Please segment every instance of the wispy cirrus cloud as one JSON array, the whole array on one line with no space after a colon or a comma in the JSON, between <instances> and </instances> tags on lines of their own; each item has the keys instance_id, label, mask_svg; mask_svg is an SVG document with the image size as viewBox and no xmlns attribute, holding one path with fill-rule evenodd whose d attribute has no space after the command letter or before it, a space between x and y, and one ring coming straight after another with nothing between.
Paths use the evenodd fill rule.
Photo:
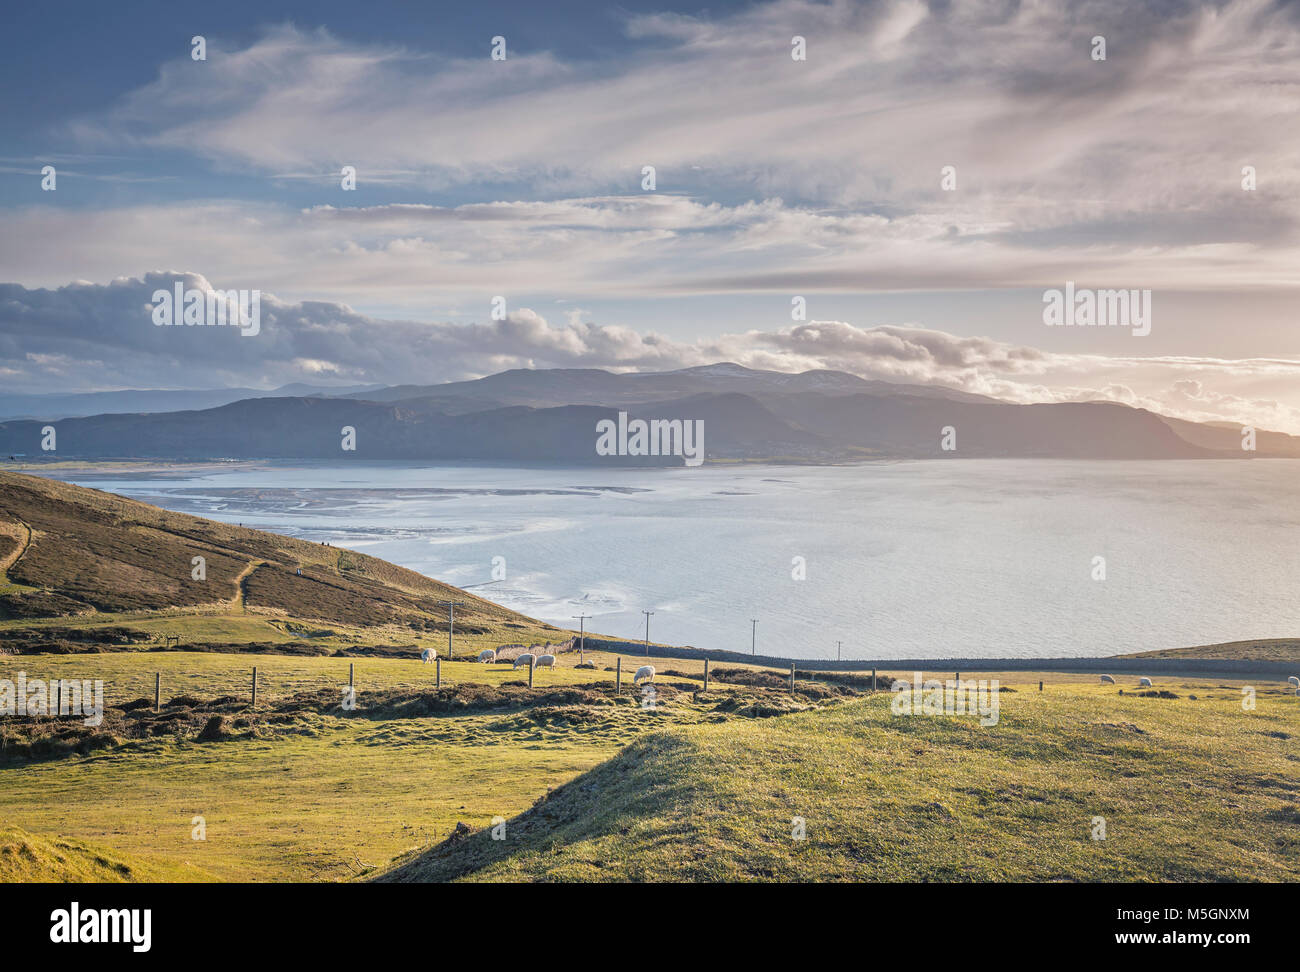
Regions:
<instances>
[{"instance_id":1,"label":"wispy cirrus cloud","mask_svg":"<svg viewBox=\"0 0 1300 972\"><path fill-rule=\"evenodd\" d=\"M1245 241L1193 247L1145 247L1139 257L1130 247L1086 241L1046 247L995 239L986 226L961 227L920 214L895 217L792 205L776 198L728 205L669 195L584 197L444 206L409 204L354 207L323 205L302 209L234 201L185 202L88 211L38 206L10 212L0 242L0 261L14 280L54 287L71 279L108 280L166 260L291 294L333 296L362 307L467 304L479 309L495 294L552 295L575 299L598 297L669 297L732 294L1059 287L1065 279L1154 288L1286 291L1295 287L1300 247L1261 248Z\"/></svg>"},{"instance_id":2,"label":"wispy cirrus cloud","mask_svg":"<svg viewBox=\"0 0 1300 972\"><path fill-rule=\"evenodd\" d=\"M941 3L778 0L723 17L641 16L627 19L629 46L602 58L565 62L546 52L512 49L507 61L489 61L485 50L449 58L402 47L355 44L328 32L278 26L245 48L224 47L214 38L205 64L179 58L102 117L71 122L67 129L89 144L162 148L197 154L223 166L330 177L344 163L391 181L407 172L415 188L523 183L546 194L636 190L644 164L657 165L662 189L792 198L816 204L874 207L885 213L942 212L958 225L985 225L1022 233L1085 227L1094 238L1124 239L1138 215L1158 237L1161 219L1173 219L1180 244L1222 242L1224 230L1289 232L1295 228L1298 131L1291 123L1300 77L1300 23L1290 5L1262 0L1178 0L1147 7L1117 0ZM1238 184L1243 163L1258 167L1260 188L1249 210ZM958 166L960 192L939 195L938 169L947 163ZM1107 60L1090 59L1090 38L1108 36ZM807 38L807 61L791 61L791 37Z\"/></svg>"}]
</instances>

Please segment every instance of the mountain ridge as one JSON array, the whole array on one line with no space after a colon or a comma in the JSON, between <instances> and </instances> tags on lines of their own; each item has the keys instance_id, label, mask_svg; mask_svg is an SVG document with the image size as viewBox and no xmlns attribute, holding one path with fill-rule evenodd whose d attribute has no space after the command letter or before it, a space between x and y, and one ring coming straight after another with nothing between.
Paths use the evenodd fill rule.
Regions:
<instances>
[{"instance_id":1,"label":"mountain ridge","mask_svg":"<svg viewBox=\"0 0 1300 972\"><path fill-rule=\"evenodd\" d=\"M765 372L725 362L671 372L617 374L599 369L514 369L471 381L425 386L395 386L343 395L263 395L205 408L0 422L0 454L81 458L244 459L376 459L642 465L679 465L681 456L597 456L597 424L626 412L630 418L703 421L705 456L716 461L844 462L871 459L1004 458L1157 459L1300 457L1300 437L1260 431L1257 451L1245 454L1233 429L1187 422L1113 402L1012 403L942 388L871 381L837 371ZM46 425L56 423L55 450L45 451ZM351 428L356 449L344 449Z\"/></svg>"}]
</instances>

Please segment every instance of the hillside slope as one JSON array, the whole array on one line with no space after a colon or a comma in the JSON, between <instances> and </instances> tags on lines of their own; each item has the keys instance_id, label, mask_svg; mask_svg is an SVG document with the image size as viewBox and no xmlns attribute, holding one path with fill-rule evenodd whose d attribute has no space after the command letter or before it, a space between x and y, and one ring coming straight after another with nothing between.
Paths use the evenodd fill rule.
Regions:
<instances>
[{"instance_id":1,"label":"hillside slope","mask_svg":"<svg viewBox=\"0 0 1300 972\"><path fill-rule=\"evenodd\" d=\"M209 881L214 879L201 869L188 864L157 863L130 858L85 841L58 836L35 835L15 827L0 825L0 883L93 883Z\"/></svg>"},{"instance_id":2,"label":"hillside slope","mask_svg":"<svg viewBox=\"0 0 1300 972\"><path fill-rule=\"evenodd\" d=\"M1300 673L1300 638L1276 638L1192 646L1132 653L1118 657L1148 658L1241 659L1259 661L1294 662Z\"/></svg>"},{"instance_id":3,"label":"hillside slope","mask_svg":"<svg viewBox=\"0 0 1300 972\"><path fill-rule=\"evenodd\" d=\"M820 712L675 729L636 741L615 758L560 788L506 825L503 841L482 830L428 849L379 877L386 881L504 880L615 881L1300 881L1300 797L1293 740L1300 727L1297 699L1280 688L1260 691L1258 710L1244 714L1237 689L1195 686L1163 698L1118 694L1114 686L1074 684L1034 691L1027 685L1001 696L1000 723L987 729L965 716L894 716L889 692ZM1096 817L1106 820L1105 840L1092 838ZM805 821L806 840L792 836L795 817Z\"/></svg>"},{"instance_id":4,"label":"hillside slope","mask_svg":"<svg viewBox=\"0 0 1300 972\"><path fill-rule=\"evenodd\" d=\"M118 496L42 478L0 471L0 621L216 607L239 612L278 611L293 617L361 627L396 624L416 630L445 630L445 599L458 600L457 629L472 630L475 624L511 622L537 626L531 619L418 573L360 553L164 510ZM206 579L194 580L193 558L205 558Z\"/></svg>"}]
</instances>

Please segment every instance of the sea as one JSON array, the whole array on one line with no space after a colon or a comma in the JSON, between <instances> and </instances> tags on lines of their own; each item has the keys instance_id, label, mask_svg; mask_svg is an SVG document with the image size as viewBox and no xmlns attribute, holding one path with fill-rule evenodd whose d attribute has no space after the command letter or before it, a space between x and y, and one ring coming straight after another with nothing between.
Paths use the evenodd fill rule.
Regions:
<instances>
[{"instance_id":1,"label":"sea","mask_svg":"<svg viewBox=\"0 0 1300 972\"><path fill-rule=\"evenodd\" d=\"M630 640L657 642L800 658L1047 657L1102 655L1300 634L1300 460L1151 461L941 460L822 466L723 465L667 469L300 461L232 462L148 469L51 471L51 475L179 511L359 550L449 582L538 619L576 629L581 614L587 631Z\"/></svg>"}]
</instances>

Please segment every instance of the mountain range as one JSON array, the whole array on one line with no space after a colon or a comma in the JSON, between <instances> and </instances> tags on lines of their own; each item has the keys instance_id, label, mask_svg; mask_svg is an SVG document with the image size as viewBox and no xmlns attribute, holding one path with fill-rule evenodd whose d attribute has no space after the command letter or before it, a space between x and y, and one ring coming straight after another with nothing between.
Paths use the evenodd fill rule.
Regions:
<instances>
[{"instance_id":1,"label":"mountain range","mask_svg":"<svg viewBox=\"0 0 1300 972\"><path fill-rule=\"evenodd\" d=\"M48 420L111 413L139 413L215 407L248 398L266 397L319 396L337 395L385 389L383 385L365 385L345 387L318 386L301 383L293 383L269 391L249 388L234 388L187 390L130 390L76 393L24 394L0 394L0 419L19 419L23 418Z\"/></svg>"},{"instance_id":2,"label":"mountain range","mask_svg":"<svg viewBox=\"0 0 1300 972\"><path fill-rule=\"evenodd\" d=\"M1300 457L1300 437L1261 430L1255 453L1241 450L1241 429L1223 424L1198 424L1111 402L1016 404L942 387L875 381L828 369L792 374L720 364L659 373L616 373L595 369L514 369L479 379L438 384L322 390L288 387L210 406L209 392L140 392L107 394L172 397L151 399L154 405L194 396L198 408L60 416L58 411L0 423L0 452L13 456L73 458L236 458L468 460L679 466L680 456L602 456L596 454L597 426L601 421L678 420L703 422L705 454L712 460L772 460L830 462L877 458L1017 458L1156 459ZM49 425L56 429L55 450L41 449ZM356 449L346 449L348 427Z\"/></svg>"}]
</instances>

